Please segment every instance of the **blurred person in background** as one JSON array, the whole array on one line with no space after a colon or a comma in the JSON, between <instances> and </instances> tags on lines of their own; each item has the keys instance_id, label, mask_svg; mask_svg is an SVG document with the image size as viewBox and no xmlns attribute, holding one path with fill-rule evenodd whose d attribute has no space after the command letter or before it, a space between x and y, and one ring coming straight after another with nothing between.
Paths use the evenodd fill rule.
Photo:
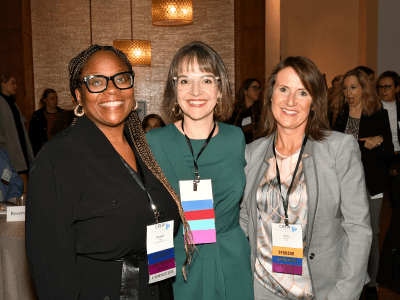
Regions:
<instances>
[{"instance_id":1,"label":"blurred person in background","mask_svg":"<svg viewBox=\"0 0 400 300\"><path fill-rule=\"evenodd\" d=\"M234 106L234 110L232 116L227 123L240 127L244 133L245 137L246 144L250 143L256 139L256 133L259 120L262 108L262 102L260 98L262 99L262 91L261 84L259 80L255 78L247 78L242 84L237 94Z\"/></svg>"},{"instance_id":2,"label":"blurred person in background","mask_svg":"<svg viewBox=\"0 0 400 300\"><path fill-rule=\"evenodd\" d=\"M359 66L354 69L356 69L361 70L366 73L369 79L369 81L373 86L374 82L375 74L374 70L368 67L364 66Z\"/></svg>"},{"instance_id":3,"label":"blurred person in background","mask_svg":"<svg viewBox=\"0 0 400 300\"><path fill-rule=\"evenodd\" d=\"M47 141L51 139L52 135L52 129L55 122L60 115L63 109L57 106L58 102L58 98L57 93L54 89L45 89L40 100L41 108L35 111L30 122L29 132L29 136L31 143L34 155L36 156Z\"/></svg>"},{"instance_id":4,"label":"blurred person in background","mask_svg":"<svg viewBox=\"0 0 400 300\"><path fill-rule=\"evenodd\" d=\"M8 154L6 150L0 148L0 174L1 178L0 187L0 202L8 201L13 198L20 197L22 196L24 188L24 183L23 181L13 167Z\"/></svg>"},{"instance_id":5,"label":"blurred person in background","mask_svg":"<svg viewBox=\"0 0 400 300\"><path fill-rule=\"evenodd\" d=\"M378 299L376 278L379 267L379 241L378 237L383 194L389 184L390 178L386 164L393 155L394 151L388 113L382 106L381 102L367 74L363 71L357 68L347 72L341 82L342 92L336 95L331 104L331 126L333 130L346 133L353 136L357 139L361 153L361 157L365 174L366 185L370 196L369 204L371 224L373 236L368 264L368 273L371 279L367 286L366 292L369 298Z\"/></svg>"},{"instance_id":6,"label":"blurred person in background","mask_svg":"<svg viewBox=\"0 0 400 300\"><path fill-rule=\"evenodd\" d=\"M394 156L388 163L391 180L388 190L389 198L391 202L392 214L389 228L386 234L380 258L379 270L376 281L390 288L400 294L400 229L400 147L399 143L400 139L400 76L395 71L385 71L378 77L376 88L382 102L383 107L388 111L390 125L394 147Z\"/></svg>"},{"instance_id":7,"label":"blurred person in background","mask_svg":"<svg viewBox=\"0 0 400 300\"><path fill-rule=\"evenodd\" d=\"M166 125L162 118L159 115L155 114L148 114L143 120L142 124L144 132L147 133L147 131L148 131L152 129L163 127Z\"/></svg>"},{"instance_id":8,"label":"blurred person in background","mask_svg":"<svg viewBox=\"0 0 400 300\"><path fill-rule=\"evenodd\" d=\"M26 120L21 114L17 105L14 96L17 90L17 84L15 78L10 75L0 74L0 82L1 86L0 93L0 147L8 152L11 161L13 166L24 182L24 191L26 190L30 165L34 158L34 156L29 138L24 124Z\"/></svg>"}]
</instances>

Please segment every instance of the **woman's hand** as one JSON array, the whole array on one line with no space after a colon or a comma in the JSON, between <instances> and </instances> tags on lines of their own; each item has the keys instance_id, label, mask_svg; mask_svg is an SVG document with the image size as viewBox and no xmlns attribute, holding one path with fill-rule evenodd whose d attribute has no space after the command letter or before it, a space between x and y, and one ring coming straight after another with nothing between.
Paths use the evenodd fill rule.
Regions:
<instances>
[{"instance_id":1,"label":"woman's hand","mask_svg":"<svg viewBox=\"0 0 400 300\"><path fill-rule=\"evenodd\" d=\"M374 137L362 138L358 140L363 141L365 142L364 147L371 150L372 149L380 145L383 141L383 137L379 136L372 136Z\"/></svg>"}]
</instances>

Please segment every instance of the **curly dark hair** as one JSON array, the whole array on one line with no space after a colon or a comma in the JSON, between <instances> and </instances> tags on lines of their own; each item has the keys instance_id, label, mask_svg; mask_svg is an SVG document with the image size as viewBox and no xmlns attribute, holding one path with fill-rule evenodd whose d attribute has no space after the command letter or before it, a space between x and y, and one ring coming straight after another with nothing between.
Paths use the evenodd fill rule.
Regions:
<instances>
[{"instance_id":1,"label":"curly dark hair","mask_svg":"<svg viewBox=\"0 0 400 300\"><path fill-rule=\"evenodd\" d=\"M163 111L166 118L172 121L176 121L182 119L182 116L175 116L174 114L177 98L176 87L173 78L178 76L184 62L186 61L189 69L196 60L201 71L211 73L215 76L220 78L218 88L221 96L217 103L218 115L214 113L214 118L219 121L223 121L227 119L232 115L234 98L229 84L228 73L222 60L214 49L202 42L193 42L179 49L172 60L168 74L167 81L164 93L164 98L162 104L164 111Z\"/></svg>"},{"instance_id":2,"label":"curly dark hair","mask_svg":"<svg viewBox=\"0 0 400 300\"><path fill-rule=\"evenodd\" d=\"M302 56L296 57L287 57L280 62L274 69L267 82L265 96L265 103L263 107L258 135L261 136L269 136L275 133L277 129L277 122L272 111L272 101L274 86L276 82L277 74L282 70L289 67L295 71L299 77L302 83L312 98L311 109L308 118L307 124L305 129L305 133L308 139L319 141L324 140L327 134L330 129L328 117L328 104L326 84L324 78L319 70L312 61Z\"/></svg>"}]
</instances>

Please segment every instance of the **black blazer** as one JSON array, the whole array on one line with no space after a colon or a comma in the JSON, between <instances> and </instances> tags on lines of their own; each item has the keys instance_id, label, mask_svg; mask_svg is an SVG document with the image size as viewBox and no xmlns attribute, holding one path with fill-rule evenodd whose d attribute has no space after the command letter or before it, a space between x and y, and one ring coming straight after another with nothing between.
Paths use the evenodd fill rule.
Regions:
<instances>
[{"instance_id":1,"label":"black blazer","mask_svg":"<svg viewBox=\"0 0 400 300\"><path fill-rule=\"evenodd\" d=\"M84 115L77 122L54 137L46 144L35 160L31 169L27 194L29 199L26 212L26 248L29 267L40 299L111 299L119 299L122 263L118 260L129 254L146 253L146 226L154 223L155 219L146 195L124 165L119 155L99 128ZM174 219L175 234L179 227L179 213L176 204L168 192L147 167L135 150L136 158L143 170L149 192L159 211L165 215L162 221ZM139 291L146 294L139 297L146 300L148 295L153 295L156 287L147 285L139 287ZM147 270L141 270L141 274L146 274ZM129 135L125 136L130 141Z\"/></svg>"},{"instance_id":2,"label":"black blazer","mask_svg":"<svg viewBox=\"0 0 400 300\"><path fill-rule=\"evenodd\" d=\"M393 156L394 148L392 141L392 137L387 110L382 109L369 116L361 115L358 139L376 136L382 136L384 140L381 145L370 150L364 147L365 142L358 140L359 145L362 156L362 161L364 169L367 188L371 196L384 192L388 185L390 180L388 171L385 163ZM332 129L343 133L345 130L349 115L349 109L347 105L343 112L337 115L335 124L332 124L332 117L331 120L331 125Z\"/></svg>"},{"instance_id":3,"label":"black blazer","mask_svg":"<svg viewBox=\"0 0 400 300\"><path fill-rule=\"evenodd\" d=\"M47 121L45 115L44 116L45 107L43 107L36 111L35 111L30 122L29 133L29 138L31 143L34 156L36 156L45 143L48 141L47 134ZM59 112L65 111L64 110L64 109L57 107Z\"/></svg>"}]
</instances>

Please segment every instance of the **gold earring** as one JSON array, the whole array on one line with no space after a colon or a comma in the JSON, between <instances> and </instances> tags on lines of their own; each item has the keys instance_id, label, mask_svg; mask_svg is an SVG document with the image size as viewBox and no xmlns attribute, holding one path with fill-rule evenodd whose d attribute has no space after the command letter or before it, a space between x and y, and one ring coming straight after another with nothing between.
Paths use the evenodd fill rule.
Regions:
<instances>
[{"instance_id":1,"label":"gold earring","mask_svg":"<svg viewBox=\"0 0 400 300\"><path fill-rule=\"evenodd\" d=\"M178 103L176 102L173 109L172 110L173 113L175 117L178 117L180 114L180 107Z\"/></svg>"},{"instance_id":2,"label":"gold earring","mask_svg":"<svg viewBox=\"0 0 400 300\"><path fill-rule=\"evenodd\" d=\"M136 111L138 108L138 103L135 99L135 107L131 110Z\"/></svg>"},{"instance_id":3,"label":"gold earring","mask_svg":"<svg viewBox=\"0 0 400 300\"><path fill-rule=\"evenodd\" d=\"M85 112L84 111L83 106L82 108L81 104L78 104L74 110L74 114L78 117L79 117L83 116Z\"/></svg>"},{"instance_id":4,"label":"gold earring","mask_svg":"<svg viewBox=\"0 0 400 300\"><path fill-rule=\"evenodd\" d=\"M217 101L217 103L214 109L215 114L216 116L220 116L221 114L221 108L219 112L218 111L219 103L221 102Z\"/></svg>"}]
</instances>

